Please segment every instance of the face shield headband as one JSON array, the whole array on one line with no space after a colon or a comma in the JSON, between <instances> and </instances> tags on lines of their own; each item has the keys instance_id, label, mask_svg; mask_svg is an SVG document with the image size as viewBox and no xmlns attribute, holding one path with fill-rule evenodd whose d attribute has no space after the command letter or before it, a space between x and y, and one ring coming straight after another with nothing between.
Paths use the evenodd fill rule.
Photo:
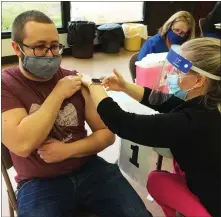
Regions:
<instances>
[{"instance_id":1,"label":"face shield headband","mask_svg":"<svg viewBox=\"0 0 221 217\"><path fill-rule=\"evenodd\" d=\"M209 78L217 81L221 80L221 77L210 73L203 70L193 65L193 63L179 54L180 48L180 46L172 46L167 56L164 64L160 73L157 81L150 95L149 100L150 104L156 105L161 104L168 100L172 95L174 95L184 100L185 100L188 91L180 89L179 85L178 84L178 79L188 77L187 73L191 70L205 76Z\"/></svg>"},{"instance_id":2,"label":"face shield headband","mask_svg":"<svg viewBox=\"0 0 221 217\"><path fill-rule=\"evenodd\" d=\"M193 63L180 55L177 53L172 49L171 49L168 54L167 56L167 60L175 67L180 71L185 74L191 70L192 70L211 79L214 80L221 80L221 76L218 76L207 72L193 65Z\"/></svg>"}]
</instances>

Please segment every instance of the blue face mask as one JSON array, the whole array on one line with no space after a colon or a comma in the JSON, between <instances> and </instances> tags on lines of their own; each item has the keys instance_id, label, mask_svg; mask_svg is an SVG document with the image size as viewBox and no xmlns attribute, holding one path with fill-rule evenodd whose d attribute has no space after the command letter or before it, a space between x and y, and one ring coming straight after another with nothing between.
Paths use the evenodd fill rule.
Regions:
<instances>
[{"instance_id":1,"label":"blue face mask","mask_svg":"<svg viewBox=\"0 0 221 217\"><path fill-rule=\"evenodd\" d=\"M169 94L172 94L179 98L183 100L185 100L188 93L188 91L181 90L178 84L178 75L168 75L167 78L167 80L169 88Z\"/></svg>"},{"instance_id":2,"label":"blue face mask","mask_svg":"<svg viewBox=\"0 0 221 217\"><path fill-rule=\"evenodd\" d=\"M169 29L168 33L167 34L168 39L171 44L181 44L186 41L186 36L182 37L173 32L172 29Z\"/></svg>"}]
</instances>

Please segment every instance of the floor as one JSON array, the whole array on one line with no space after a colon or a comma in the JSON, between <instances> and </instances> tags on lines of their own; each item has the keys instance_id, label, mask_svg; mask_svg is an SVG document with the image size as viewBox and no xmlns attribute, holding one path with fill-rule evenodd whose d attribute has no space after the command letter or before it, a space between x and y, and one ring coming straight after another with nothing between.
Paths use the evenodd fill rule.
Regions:
<instances>
[{"instance_id":1,"label":"floor","mask_svg":"<svg viewBox=\"0 0 221 217\"><path fill-rule=\"evenodd\" d=\"M124 77L128 81L132 82L128 66L130 57L133 55L133 52L128 52L121 48L121 52L118 54L113 54L95 53L93 59L76 59L72 57L64 57L61 64L63 68L70 69L74 69L82 73L90 74L93 77L99 77L103 75L110 75L115 67ZM158 217L163 216L161 209L154 201L147 200L148 192L143 190L137 183L132 180L125 174L124 174L127 179L138 193L144 202L147 208L153 215ZM115 143L110 147L98 154L109 162L113 163L117 160L119 151L120 138L117 138ZM9 213L7 201L8 201L5 183L3 180L2 185L2 217L8 217ZM162 169L170 171L172 170L172 163L171 159L164 158L163 163L163 167ZM149 166L152 171L156 168L157 154L153 151L151 156L153 157ZM14 187L16 185L13 178L16 173L12 168L9 172ZM5 69L15 65L15 64L2 65L2 69Z\"/></svg>"}]
</instances>

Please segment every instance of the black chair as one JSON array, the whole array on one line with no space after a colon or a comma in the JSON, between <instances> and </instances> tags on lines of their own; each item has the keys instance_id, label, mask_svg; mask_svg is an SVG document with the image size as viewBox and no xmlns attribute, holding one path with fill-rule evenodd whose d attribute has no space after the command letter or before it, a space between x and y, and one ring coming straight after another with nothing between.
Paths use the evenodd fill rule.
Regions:
<instances>
[{"instance_id":1,"label":"black chair","mask_svg":"<svg viewBox=\"0 0 221 217\"><path fill-rule=\"evenodd\" d=\"M137 60L138 53L135 54L134 53L130 59L129 64L129 68L133 82L134 83L135 83L136 75L136 67L135 63Z\"/></svg>"},{"instance_id":2,"label":"black chair","mask_svg":"<svg viewBox=\"0 0 221 217\"><path fill-rule=\"evenodd\" d=\"M199 23L200 33L200 37L204 37L203 30L202 28L205 21L205 18L201 18L200 20L199 18Z\"/></svg>"},{"instance_id":3,"label":"black chair","mask_svg":"<svg viewBox=\"0 0 221 217\"><path fill-rule=\"evenodd\" d=\"M135 62L137 61L138 53L136 53L132 55L129 62L129 68L133 82L135 83L136 75L136 67ZM149 37L148 35L147 40L152 37L150 35Z\"/></svg>"}]
</instances>

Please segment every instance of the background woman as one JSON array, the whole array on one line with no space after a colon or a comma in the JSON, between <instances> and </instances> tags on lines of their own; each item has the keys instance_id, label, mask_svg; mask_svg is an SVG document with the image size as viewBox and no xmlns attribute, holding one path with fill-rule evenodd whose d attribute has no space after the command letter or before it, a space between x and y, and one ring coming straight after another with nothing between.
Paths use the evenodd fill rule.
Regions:
<instances>
[{"instance_id":1,"label":"background woman","mask_svg":"<svg viewBox=\"0 0 221 217\"><path fill-rule=\"evenodd\" d=\"M155 35L148 39L142 47L138 55L138 60L140 60L148 54L153 53L157 53L168 52L169 49L172 44L181 44L188 40L193 39L195 36L195 21L193 17L189 12L185 11L179 11L170 17L163 26L159 30L158 34Z\"/></svg>"}]
</instances>

